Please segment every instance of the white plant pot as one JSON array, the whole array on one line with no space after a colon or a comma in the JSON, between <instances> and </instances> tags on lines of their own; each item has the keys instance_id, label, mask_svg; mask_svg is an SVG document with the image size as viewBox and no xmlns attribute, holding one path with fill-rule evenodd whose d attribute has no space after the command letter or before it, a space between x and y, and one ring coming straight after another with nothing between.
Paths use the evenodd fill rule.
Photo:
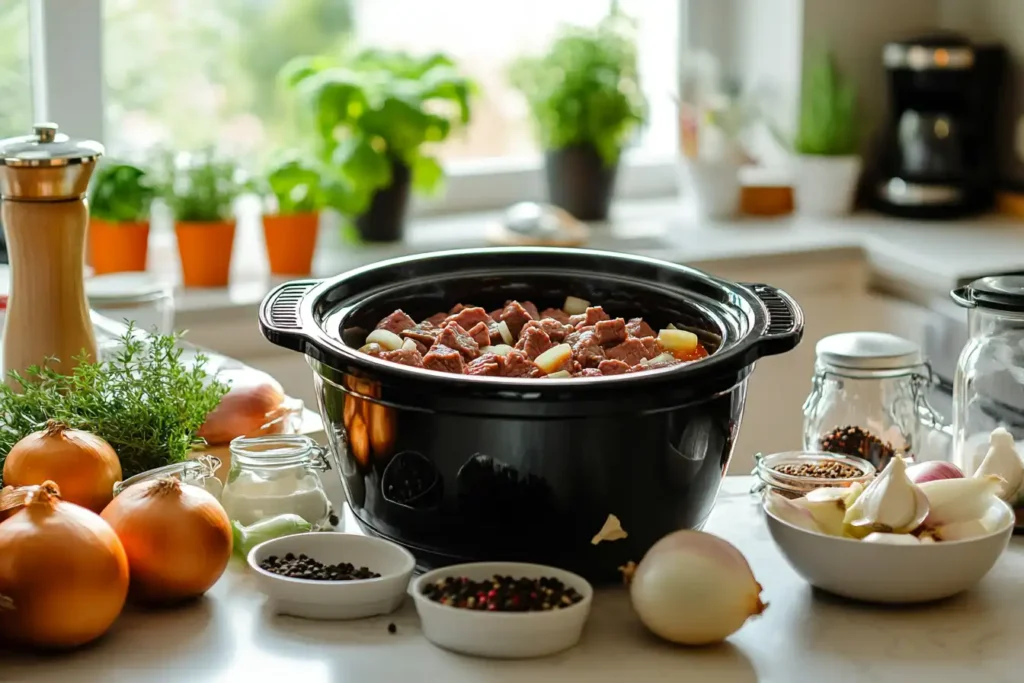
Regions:
<instances>
[{"instance_id":1,"label":"white plant pot","mask_svg":"<svg viewBox=\"0 0 1024 683\"><path fill-rule=\"evenodd\" d=\"M695 159L684 159L680 166L680 175L681 191L684 197L691 197L695 204L698 217L712 219L723 219L735 216L739 212L741 189L739 174L741 164L732 160L710 161Z\"/></svg>"},{"instance_id":2,"label":"white plant pot","mask_svg":"<svg viewBox=\"0 0 1024 683\"><path fill-rule=\"evenodd\" d=\"M855 155L841 156L796 155L793 161L793 186L795 207L798 214L817 217L838 216L848 214L852 210L856 189L862 166L861 158Z\"/></svg>"}]
</instances>

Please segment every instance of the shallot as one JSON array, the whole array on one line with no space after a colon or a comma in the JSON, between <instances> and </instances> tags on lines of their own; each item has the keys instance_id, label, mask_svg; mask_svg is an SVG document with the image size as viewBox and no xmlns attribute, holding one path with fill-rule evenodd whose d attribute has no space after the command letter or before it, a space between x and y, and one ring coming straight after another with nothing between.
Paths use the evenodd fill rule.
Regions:
<instances>
[{"instance_id":1,"label":"shallot","mask_svg":"<svg viewBox=\"0 0 1024 683\"><path fill-rule=\"evenodd\" d=\"M950 479L963 478L964 474L957 466L951 463L943 461L929 461L916 464L907 468L907 476L914 484L922 484L931 481Z\"/></svg>"},{"instance_id":2,"label":"shallot","mask_svg":"<svg viewBox=\"0 0 1024 683\"><path fill-rule=\"evenodd\" d=\"M699 531L681 530L670 534L659 541L648 551L632 575L630 590L633 607L644 625L657 635L672 642L687 645L705 645L721 642L741 628L748 618L761 614L768 605L760 600L762 588L755 578L744 556L730 543L713 535Z\"/></svg>"}]
</instances>

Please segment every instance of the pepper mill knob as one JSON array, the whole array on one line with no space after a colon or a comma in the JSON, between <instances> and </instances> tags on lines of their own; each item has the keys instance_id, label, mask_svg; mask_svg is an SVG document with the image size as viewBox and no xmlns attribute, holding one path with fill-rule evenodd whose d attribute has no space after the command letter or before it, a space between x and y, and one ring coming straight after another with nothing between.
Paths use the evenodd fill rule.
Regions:
<instances>
[{"instance_id":1,"label":"pepper mill knob","mask_svg":"<svg viewBox=\"0 0 1024 683\"><path fill-rule=\"evenodd\" d=\"M58 128L57 124L50 122L42 122L34 125L34 132L39 137L39 141L49 143L55 140Z\"/></svg>"}]
</instances>

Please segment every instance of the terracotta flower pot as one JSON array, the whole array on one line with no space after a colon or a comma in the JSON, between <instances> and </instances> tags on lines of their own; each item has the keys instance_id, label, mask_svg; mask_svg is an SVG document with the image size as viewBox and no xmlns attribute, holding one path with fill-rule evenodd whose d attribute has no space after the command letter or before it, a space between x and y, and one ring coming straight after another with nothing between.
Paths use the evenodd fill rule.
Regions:
<instances>
[{"instance_id":1,"label":"terracotta flower pot","mask_svg":"<svg viewBox=\"0 0 1024 683\"><path fill-rule=\"evenodd\" d=\"M89 262L96 274L112 273L130 271L145 271L147 263L149 228L149 222L110 222L92 217L89 224Z\"/></svg>"},{"instance_id":2,"label":"terracotta flower pot","mask_svg":"<svg viewBox=\"0 0 1024 683\"><path fill-rule=\"evenodd\" d=\"M272 275L309 275L312 268L312 262L318 234L319 213L305 213L290 215L263 215L263 222L265 241Z\"/></svg>"},{"instance_id":3,"label":"terracotta flower pot","mask_svg":"<svg viewBox=\"0 0 1024 683\"><path fill-rule=\"evenodd\" d=\"M228 284L235 229L235 221L224 222L177 222L175 228L182 269L184 287L224 287Z\"/></svg>"}]
</instances>

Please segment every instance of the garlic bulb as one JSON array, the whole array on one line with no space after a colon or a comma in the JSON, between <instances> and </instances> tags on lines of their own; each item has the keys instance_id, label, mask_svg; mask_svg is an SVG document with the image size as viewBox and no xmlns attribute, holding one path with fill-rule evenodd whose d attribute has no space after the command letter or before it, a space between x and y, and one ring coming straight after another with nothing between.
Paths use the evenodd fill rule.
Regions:
<instances>
[{"instance_id":1,"label":"garlic bulb","mask_svg":"<svg viewBox=\"0 0 1024 683\"><path fill-rule=\"evenodd\" d=\"M1004 482L1000 477L993 475L984 476L958 479L937 480L921 484L919 488L923 491L928 500L930 510L925 524L932 529L957 522L981 520L987 513Z\"/></svg>"},{"instance_id":2,"label":"garlic bulb","mask_svg":"<svg viewBox=\"0 0 1024 683\"><path fill-rule=\"evenodd\" d=\"M910 534L899 534L879 532L872 532L862 539L862 542L895 545L920 545L920 540L916 537Z\"/></svg>"},{"instance_id":3,"label":"garlic bulb","mask_svg":"<svg viewBox=\"0 0 1024 683\"><path fill-rule=\"evenodd\" d=\"M999 488L997 495L1007 502L1013 502L1018 498L1018 494L1024 481L1024 465L1016 450L1016 446L1013 436L1005 429L1001 427L994 430L989 437L989 449L974 476L981 477L992 475L1000 477L1003 481Z\"/></svg>"},{"instance_id":4,"label":"garlic bulb","mask_svg":"<svg viewBox=\"0 0 1024 683\"><path fill-rule=\"evenodd\" d=\"M889 533L908 533L920 525L929 514L929 503L920 487L911 482L906 473L906 462L901 456L893 456L885 468L865 489L846 512L844 522L852 527L854 535L866 535L873 531Z\"/></svg>"},{"instance_id":5,"label":"garlic bulb","mask_svg":"<svg viewBox=\"0 0 1024 683\"><path fill-rule=\"evenodd\" d=\"M825 533L818 524L809 510L774 492L769 491L765 501L765 508L767 512L782 521L798 528L820 534Z\"/></svg>"}]
</instances>

